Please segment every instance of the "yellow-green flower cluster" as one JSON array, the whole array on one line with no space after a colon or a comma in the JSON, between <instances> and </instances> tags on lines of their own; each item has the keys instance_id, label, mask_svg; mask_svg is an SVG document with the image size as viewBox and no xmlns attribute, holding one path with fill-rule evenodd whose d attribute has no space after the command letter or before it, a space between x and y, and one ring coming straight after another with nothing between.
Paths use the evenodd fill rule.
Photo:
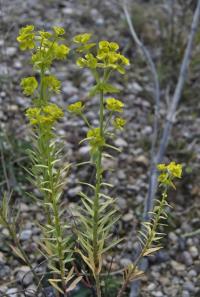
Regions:
<instances>
[{"instance_id":1,"label":"yellow-green flower cluster","mask_svg":"<svg viewBox=\"0 0 200 297\"><path fill-rule=\"evenodd\" d=\"M122 109L124 106L123 102L121 102L121 101L114 98L108 98L106 101L106 107L109 111L116 112L120 112L124 111Z\"/></svg>"},{"instance_id":2,"label":"yellow-green flower cluster","mask_svg":"<svg viewBox=\"0 0 200 297\"><path fill-rule=\"evenodd\" d=\"M75 114L81 114L84 108L84 104L80 101L78 101L74 103L69 105L67 108L68 111Z\"/></svg>"},{"instance_id":3,"label":"yellow-green flower cluster","mask_svg":"<svg viewBox=\"0 0 200 297\"><path fill-rule=\"evenodd\" d=\"M116 129L123 130L124 125L125 127L126 121L126 120L120 117L116 117L113 121L113 125Z\"/></svg>"},{"instance_id":4,"label":"yellow-green flower cluster","mask_svg":"<svg viewBox=\"0 0 200 297\"><path fill-rule=\"evenodd\" d=\"M174 162L170 162L168 165L164 164L159 164L157 167L157 169L161 172L158 179L159 182L164 185L168 185L174 187L175 187L172 181L173 181L174 178L181 178L182 174L182 166L181 164L177 164Z\"/></svg>"},{"instance_id":5,"label":"yellow-green flower cluster","mask_svg":"<svg viewBox=\"0 0 200 297\"><path fill-rule=\"evenodd\" d=\"M23 50L23 51L28 49L29 50L34 48L35 46L35 37L34 26L32 25L27 25L27 26L21 29L20 28L19 35L17 38L17 42L18 41L20 45L20 49Z\"/></svg>"},{"instance_id":6,"label":"yellow-green flower cluster","mask_svg":"<svg viewBox=\"0 0 200 297\"><path fill-rule=\"evenodd\" d=\"M115 69L122 74L126 73L124 67L128 65L129 65L129 60L123 55L117 52L119 48L119 46L116 42L100 41L99 43L99 47L97 55L97 59L103 63L102 67L105 68L110 68Z\"/></svg>"},{"instance_id":7,"label":"yellow-green flower cluster","mask_svg":"<svg viewBox=\"0 0 200 297\"><path fill-rule=\"evenodd\" d=\"M56 93L60 93L61 83L55 76L51 75L47 76L44 77L44 82L47 87L50 91L52 91Z\"/></svg>"},{"instance_id":8,"label":"yellow-green flower cluster","mask_svg":"<svg viewBox=\"0 0 200 297\"><path fill-rule=\"evenodd\" d=\"M75 42L77 46L78 46L76 50L81 53L82 52L90 52L88 51L96 45L96 43L89 43L92 34L88 33L84 33L82 34L77 35L73 38L74 44ZM79 64L80 67L84 67L84 65L82 66ZM89 67L88 65L87 67Z\"/></svg>"},{"instance_id":9,"label":"yellow-green flower cluster","mask_svg":"<svg viewBox=\"0 0 200 297\"><path fill-rule=\"evenodd\" d=\"M112 69L116 70L122 74L126 73L125 72L125 68L128 64L129 66L129 61L125 56L118 52L119 48L119 45L115 42L109 42L105 40L99 42L98 45L94 43L87 43L90 39L91 38L91 34L85 33L86 34L81 34L74 37L73 41L76 43L81 44L81 46L79 46L77 50L81 52L87 51L88 53L83 57L78 58L77 63L77 65L81 67L85 67L93 69L98 68L106 68L112 70ZM96 53L89 53L89 50L95 46L96 45Z\"/></svg>"},{"instance_id":10,"label":"yellow-green flower cluster","mask_svg":"<svg viewBox=\"0 0 200 297\"><path fill-rule=\"evenodd\" d=\"M34 26L30 25L25 27L20 30L17 40L20 44L20 48L23 50L29 49L27 50L33 49L32 62L36 68L41 68L43 71L48 70L54 60L61 60L65 59L70 50L69 47L61 43L62 39L62 35L66 32L62 27L53 27L53 32L44 31L34 32Z\"/></svg>"},{"instance_id":11,"label":"yellow-green flower cluster","mask_svg":"<svg viewBox=\"0 0 200 297\"><path fill-rule=\"evenodd\" d=\"M77 65L80 67L85 67L89 68L94 69L97 67L97 60L94 56L93 54L89 53L85 55L85 58L79 58L77 61Z\"/></svg>"},{"instance_id":12,"label":"yellow-green flower cluster","mask_svg":"<svg viewBox=\"0 0 200 297\"><path fill-rule=\"evenodd\" d=\"M38 83L36 79L34 78L36 77L26 77L21 80L20 86L22 87L23 91L24 94L28 96L32 95L32 93L33 95L38 86Z\"/></svg>"},{"instance_id":13,"label":"yellow-green flower cluster","mask_svg":"<svg viewBox=\"0 0 200 297\"><path fill-rule=\"evenodd\" d=\"M63 111L55 104L49 104L41 108L35 107L27 109L26 114L29 120L32 125L41 125L52 126L56 121L62 117L63 117Z\"/></svg>"},{"instance_id":14,"label":"yellow-green flower cluster","mask_svg":"<svg viewBox=\"0 0 200 297\"><path fill-rule=\"evenodd\" d=\"M65 33L65 32L64 28L58 26L54 26L53 29L56 35L59 36L66 34Z\"/></svg>"},{"instance_id":15,"label":"yellow-green flower cluster","mask_svg":"<svg viewBox=\"0 0 200 297\"><path fill-rule=\"evenodd\" d=\"M92 128L94 129L90 129L87 133L87 138L89 138L89 142L92 148L94 149L102 147L105 143L105 142L104 138L100 135L100 128Z\"/></svg>"},{"instance_id":16,"label":"yellow-green flower cluster","mask_svg":"<svg viewBox=\"0 0 200 297\"><path fill-rule=\"evenodd\" d=\"M74 37L73 40L75 43L79 44L79 43L83 44L87 43L90 39L92 34L88 33L82 33L84 34L79 34Z\"/></svg>"}]
</instances>

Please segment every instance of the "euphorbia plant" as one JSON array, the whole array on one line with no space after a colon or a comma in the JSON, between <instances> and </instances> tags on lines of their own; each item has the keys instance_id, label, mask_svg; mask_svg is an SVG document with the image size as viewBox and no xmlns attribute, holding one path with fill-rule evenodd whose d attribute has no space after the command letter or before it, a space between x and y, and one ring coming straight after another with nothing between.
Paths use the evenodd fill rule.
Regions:
<instances>
[{"instance_id":1,"label":"euphorbia plant","mask_svg":"<svg viewBox=\"0 0 200 297\"><path fill-rule=\"evenodd\" d=\"M124 103L120 100L113 97L107 97L111 94L119 92L110 82L110 78L117 72L121 74L125 74L125 66L129 65L129 60L124 56L118 52L119 46L116 42L101 41L97 44L90 42L91 34L83 34L75 37L74 41L77 45L76 51L82 56L77 59L77 65L82 68L89 68L94 78L95 84L90 92L90 96L99 96L99 105L98 103L99 117L98 126L93 127L83 112L86 108L83 102L79 101L68 106L68 111L82 117L88 127L87 137L80 142L88 141L90 146L90 163L95 167L96 177L94 184L84 183L92 189L93 195L89 196L85 193L81 192L82 207L78 215L80 229L76 230L80 247L76 250L81 256L92 272L96 283L96 293L98 297L102 296L100 279L102 269L103 257L110 249L115 247L122 239L112 240L113 226L119 218L118 212L115 203L115 199L107 195L103 190L106 187L113 187L106 180L104 176L104 170L102 162L103 157L112 157L106 150L121 152L117 147L110 145L110 142L115 135L116 130L122 130L126 122L124 118L117 116L123 112ZM160 184L164 187L161 200L158 200L150 216L150 220L143 223L143 231L140 232L139 240L141 244L141 251L134 263L124 268L124 278L122 287L116 297L121 297L130 281L142 276L144 272L139 270L138 265L142 258L155 252L161 248L159 244L162 234L158 232L158 226L163 225L160 221L167 218L165 207L170 205L166 201L168 188L173 185L172 179L175 177L181 178L182 167L172 162L168 166L161 164L158 169L163 171L159 178Z\"/></svg>"},{"instance_id":2,"label":"euphorbia plant","mask_svg":"<svg viewBox=\"0 0 200 297\"><path fill-rule=\"evenodd\" d=\"M110 78L114 75L116 71L122 74L125 74L125 66L129 65L129 60L119 52L119 46L116 42L100 41L98 44L90 42L91 34L82 34L77 36L73 39L77 46L76 51L82 56L77 59L77 65L83 68L89 68L95 80L95 84L90 93L91 97L95 95L99 96L99 123L97 127L93 127L84 113L85 105L79 101L67 107L68 111L81 116L85 122L89 129L87 133L87 137L81 141L88 141L90 146L90 163L95 167L96 177L94 184L86 184L92 189L93 195L90 197L84 193L80 193L82 202L82 206L78 217L81 228L76 231L81 248L76 249L90 269L95 279L97 296L101 297L100 273L101 275L103 258L103 255L123 239L113 240L111 238L113 225L119 218L115 204L115 199L106 195L103 191L103 187L112 187L104 179L104 169L102 163L102 159L104 156L108 157L107 149L119 151L119 149L109 144L109 138L113 137L117 129L122 129L126 121L117 115L123 112L124 105L121 100L111 97L105 98L105 95L112 93L118 93L118 89L113 86L110 82Z\"/></svg>"},{"instance_id":3,"label":"euphorbia plant","mask_svg":"<svg viewBox=\"0 0 200 297\"><path fill-rule=\"evenodd\" d=\"M41 253L46 257L51 276L48 280L57 292L57 296L69 296L68 292L72 291L79 281L90 276L94 279L96 297L102 297L102 285L101 280L103 265L103 260L106 254L118 244L124 238L113 239L113 226L120 218L119 211L115 204L115 198L109 196L109 188L114 187L107 181L102 158L112 158L112 151L120 152L119 148L112 145L112 141L116 134L117 129L122 131L127 121L121 116L125 105L118 97L119 90L110 82L112 77L118 72L120 75L125 73L125 67L129 64L129 60L119 52L119 45L115 42L101 41L97 43L91 41L91 34L87 33L75 36L73 40L77 58L76 62L79 67L89 69L94 79L94 84L89 93L89 97L98 96L98 124L94 126L87 117L85 111L88 107L84 102L78 101L68 106L68 111L72 114L82 117L88 129L86 136L81 142L88 142L90 147L90 159L82 163L90 163L95 169L95 180L91 183L86 180L81 183L90 188L91 196L83 191L80 195L82 204L74 216L76 223L74 227L64 215L65 209L62 204L61 198L66 181L66 175L69 169L69 164L65 165L62 159L62 148L57 140L58 136L55 127L57 121L65 115L60 107L50 102L52 94L60 92L61 84L55 75L50 74L52 64L57 60L64 60L69 52L69 47L63 43L65 31L60 27L53 27L52 32L42 31L36 32L33 25L21 29L17 39L22 50L27 50L31 52L31 61L34 72L39 74L39 79L34 76L23 78L21 84L24 94L32 97L32 106L26 110L26 115L31 125L33 146L29 153L31 161L31 168L27 169L32 185L39 190L41 196L37 197L33 193L28 194L39 203L44 210L45 217L44 222L40 225L43 235L39 244ZM168 218L165 208L169 206L167 199L168 187L174 187L173 179L181 177L182 170L181 165L172 162L168 165L160 164L157 169L161 171L159 180L162 191L161 199L157 200L148 222L143 222L143 228L139 236L141 247L140 253L134 262L123 269L122 287L116 295L122 297L130 281L134 280L143 275L143 271L139 270L139 263L142 258L155 252L161 248L160 243L163 234L159 232L158 227L164 225L162 220ZM5 198L0 209L0 222L8 229L15 245L14 251L19 256L33 269L32 265L20 244L14 225L9 225L8 210L8 205ZM77 268L81 264L75 259L81 257L88 269L84 275L82 268L80 273ZM35 279L38 284L38 277L34 270Z\"/></svg>"},{"instance_id":4,"label":"euphorbia plant","mask_svg":"<svg viewBox=\"0 0 200 297\"><path fill-rule=\"evenodd\" d=\"M54 27L52 32L43 31L35 32L33 25L21 29L17 39L22 50L31 50L31 62L33 66L33 70L38 73L40 78L38 82L35 76L23 78L21 84L24 94L33 98L32 102L33 106L26 111L26 116L28 117L33 133L32 138L34 142L33 148L29 153L32 163L30 171L30 178L33 184L40 192L42 196L42 201L31 194L30 196L37 200L44 209L46 217L46 222L41 227L43 234L43 238L40 244L43 255L47 258L49 268L52 274L49 281L57 291L66 296L68 291L72 289L81 277L77 278L69 285L68 284L73 277L73 268L68 271L66 268L66 263L71 262L73 252L71 246L71 235L68 235L66 231L68 227L67 222L62 220L63 210L61 200L66 174L70 165L62 166L61 161L61 152L62 150L56 139L55 123L63 116L63 111L55 104L49 103L53 93L60 93L61 82L55 76L50 74L52 63L57 60L64 60L69 52L69 47L63 43L63 36L65 33L64 29L60 27Z\"/></svg>"}]
</instances>

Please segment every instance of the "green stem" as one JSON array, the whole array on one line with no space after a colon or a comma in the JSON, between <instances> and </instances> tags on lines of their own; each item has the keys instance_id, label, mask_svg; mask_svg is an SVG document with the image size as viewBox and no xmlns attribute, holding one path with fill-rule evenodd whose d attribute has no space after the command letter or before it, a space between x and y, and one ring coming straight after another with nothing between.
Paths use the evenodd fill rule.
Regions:
<instances>
[{"instance_id":1,"label":"green stem","mask_svg":"<svg viewBox=\"0 0 200 297\"><path fill-rule=\"evenodd\" d=\"M56 185L54 179L53 168L52 161L54 161L54 157L53 152L50 146L51 139L51 135L52 131L46 130L46 128L40 127L39 130L39 140L38 144L42 155L41 157L43 162L48 168L43 168L43 174L44 180L48 186L51 191L50 193L44 192L45 209L47 216L47 220L48 224L55 226L55 233L58 250L58 263L60 270L61 281L62 285L62 289L64 292L63 297L67 297L65 281L65 273L64 254L62 244L63 235L59 214L59 209L57 199ZM44 78L45 74L44 69L41 69L41 73L40 96L40 106L42 107L46 105L48 101L47 95L47 91L46 87L44 83ZM45 203L51 203L53 210L53 219L52 219L49 207ZM59 297L59 292L58 295Z\"/></svg>"},{"instance_id":2,"label":"green stem","mask_svg":"<svg viewBox=\"0 0 200 297\"><path fill-rule=\"evenodd\" d=\"M99 254L98 245L98 231L99 211L99 198L100 188L102 176L102 148L98 148L98 155L96 163L96 185L95 189L94 206L93 227L93 254L95 266L95 279L96 283L97 297L101 297L100 281L99 276L99 261L98 252ZM104 135L103 127L104 121L104 114L103 95L103 91L101 91L100 96L100 112L99 116L100 128L100 135L103 139Z\"/></svg>"},{"instance_id":3,"label":"green stem","mask_svg":"<svg viewBox=\"0 0 200 297\"><path fill-rule=\"evenodd\" d=\"M59 209L58 204L56 198L57 193L55 191L55 186L53 176L53 170L51 156L49 153L48 160L48 167L50 183L51 195L50 199L52 203L53 207L54 222L56 234L56 239L58 248L58 252L59 264L61 276L62 288L64 292L64 297L67 297L65 281L65 273L64 254L62 244L63 235L60 218L59 213Z\"/></svg>"},{"instance_id":4,"label":"green stem","mask_svg":"<svg viewBox=\"0 0 200 297\"><path fill-rule=\"evenodd\" d=\"M87 126L91 129L92 127L89 122L86 116L82 113L80 114L83 120Z\"/></svg>"},{"instance_id":5,"label":"green stem","mask_svg":"<svg viewBox=\"0 0 200 297\"><path fill-rule=\"evenodd\" d=\"M41 125L39 128L38 143L39 149L40 147L41 156L44 162L44 165L46 165L46 152L49 145L49 142L50 140L48 136L45 132ZM40 96L39 101L40 107L43 107L46 103L46 89L44 84L44 80L45 72L43 68L42 67L40 74ZM47 204L45 203L48 203L48 195L45 191L44 194L44 202L45 200L44 206L47 218L48 224L51 224L51 217L50 210ZM48 176L46 171L44 167L43 172L43 176L45 181L46 181Z\"/></svg>"}]
</instances>

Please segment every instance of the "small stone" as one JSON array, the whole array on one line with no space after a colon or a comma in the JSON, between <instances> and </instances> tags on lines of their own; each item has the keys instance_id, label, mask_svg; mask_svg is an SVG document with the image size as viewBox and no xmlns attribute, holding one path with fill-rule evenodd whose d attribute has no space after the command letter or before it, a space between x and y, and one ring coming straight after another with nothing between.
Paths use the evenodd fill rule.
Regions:
<instances>
[{"instance_id":1,"label":"small stone","mask_svg":"<svg viewBox=\"0 0 200 297\"><path fill-rule=\"evenodd\" d=\"M28 205L22 202L21 204L20 202L19 209L20 207L20 212L28 212L29 210L29 209Z\"/></svg>"},{"instance_id":2,"label":"small stone","mask_svg":"<svg viewBox=\"0 0 200 297\"><path fill-rule=\"evenodd\" d=\"M8 288L7 287L7 286L3 284L4 285L0 285L0 292L2 293L6 292Z\"/></svg>"},{"instance_id":3,"label":"small stone","mask_svg":"<svg viewBox=\"0 0 200 297\"><path fill-rule=\"evenodd\" d=\"M135 158L135 162L136 162L143 165L148 166L149 162L147 158L143 155L140 155L142 156L137 156L139 157Z\"/></svg>"},{"instance_id":4,"label":"small stone","mask_svg":"<svg viewBox=\"0 0 200 297\"><path fill-rule=\"evenodd\" d=\"M193 258L197 258L199 254L197 247L193 246L192 245L189 249L189 251L191 255Z\"/></svg>"},{"instance_id":5,"label":"small stone","mask_svg":"<svg viewBox=\"0 0 200 297\"><path fill-rule=\"evenodd\" d=\"M30 285L26 288L26 295L31 297L34 296L35 292L36 294L37 288L35 284L32 284Z\"/></svg>"},{"instance_id":6,"label":"small stone","mask_svg":"<svg viewBox=\"0 0 200 297\"><path fill-rule=\"evenodd\" d=\"M122 219L124 222L128 222L134 219L133 213L129 213L125 214L122 218Z\"/></svg>"},{"instance_id":7,"label":"small stone","mask_svg":"<svg viewBox=\"0 0 200 297\"><path fill-rule=\"evenodd\" d=\"M122 198L118 198L117 201L117 203L118 205L121 210L125 210L127 207L127 203L126 199Z\"/></svg>"},{"instance_id":8,"label":"small stone","mask_svg":"<svg viewBox=\"0 0 200 297\"><path fill-rule=\"evenodd\" d=\"M90 146L84 146L80 148L79 151L78 151L81 156L83 156L88 155L88 154L90 150Z\"/></svg>"},{"instance_id":9,"label":"small stone","mask_svg":"<svg viewBox=\"0 0 200 297\"><path fill-rule=\"evenodd\" d=\"M136 82L134 82L133 84L132 82L132 87L133 93L137 93L142 91L142 87Z\"/></svg>"},{"instance_id":10,"label":"small stone","mask_svg":"<svg viewBox=\"0 0 200 297\"><path fill-rule=\"evenodd\" d=\"M186 265L192 265L193 261L193 260L190 253L186 251L184 251L182 255L183 260Z\"/></svg>"},{"instance_id":11,"label":"small stone","mask_svg":"<svg viewBox=\"0 0 200 297\"><path fill-rule=\"evenodd\" d=\"M193 269L188 272L188 276L192 277L196 277L197 276L197 272Z\"/></svg>"},{"instance_id":12,"label":"small stone","mask_svg":"<svg viewBox=\"0 0 200 297\"><path fill-rule=\"evenodd\" d=\"M9 288L6 293L9 297L18 297L18 292L17 294L18 290L17 288Z\"/></svg>"},{"instance_id":13,"label":"small stone","mask_svg":"<svg viewBox=\"0 0 200 297\"><path fill-rule=\"evenodd\" d=\"M1 251L0 254L0 263L5 264L6 262L6 260L4 255Z\"/></svg>"},{"instance_id":14,"label":"small stone","mask_svg":"<svg viewBox=\"0 0 200 297\"><path fill-rule=\"evenodd\" d=\"M180 278L176 276L174 278L173 276L172 282L174 285L178 285L180 281Z\"/></svg>"},{"instance_id":15,"label":"small stone","mask_svg":"<svg viewBox=\"0 0 200 297\"><path fill-rule=\"evenodd\" d=\"M15 55L17 51L18 50L14 47L9 47L7 48L6 49L6 55L10 56L10 57Z\"/></svg>"},{"instance_id":16,"label":"small stone","mask_svg":"<svg viewBox=\"0 0 200 297\"><path fill-rule=\"evenodd\" d=\"M143 127L145 128L141 131L142 135L151 135L152 133L152 127L150 126L145 126L147 127Z\"/></svg>"},{"instance_id":17,"label":"small stone","mask_svg":"<svg viewBox=\"0 0 200 297\"><path fill-rule=\"evenodd\" d=\"M148 291L153 291L156 287L157 286L153 283L150 283L147 288Z\"/></svg>"},{"instance_id":18,"label":"small stone","mask_svg":"<svg viewBox=\"0 0 200 297\"><path fill-rule=\"evenodd\" d=\"M182 264L173 260L171 262L171 267L172 265L173 269L179 272L180 271L184 271L186 269L185 265Z\"/></svg>"},{"instance_id":19,"label":"small stone","mask_svg":"<svg viewBox=\"0 0 200 297\"><path fill-rule=\"evenodd\" d=\"M20 235L20 239L23 241L29 240L31 238L32 234L32 230L23 230Z\"/></svg>"},{"instance_id":20,"label":"small stone","mask_svg":"<svg viewBox=\"0 0 200 297\"><path fill-rule=\"evenodd\" d=\"M17 112L19 108L18 107L18 106L14 104L10 104L12 105L9 105L8 110L12 112Z\"/></svg>"},{"instance_id":21,"label":"small stone","mask_svg":"<svg viewBox=\"0 0 200 297\"><path fill-rule=\"evenodd\" d=\"M73 15L74 13L74 9L73 9L69 7L66 7L62 9L63 14L69 15Z\"/></svg>"},{"instance_id":22,"label":"small stone","mask_svg":"<svg viewBox=\"0 0 200 297\"><path fill-rule=\"evenodd\" d=\"M82 187L80 186L76 186L76 187L69 190L68 193L69 197L73 198L77 196L82 189Z\"/></svg>"},{"instance_id":23,"label":"small stone","mask_svg":"<svg viewBox=\"0 0 200 297\"><path fill-rule=\"evenodd\" d=\"M188 291L184 290L183 289L182 296L183 297L190 297L190 293Z\"/></svg>"},{"instance_id":24,"label":"small stone","mask_svg":"<svg viewBox=\"0 0 200 297\"><path fill-rule=\"evenodd\" d=\"M128 145L128 143L122 138L117 138L114 143L116 145L114 146L121 147L127 147Z\"/></svg>"},{"instance_id":25,"label":"small stone","mask_svg":"<svg viewBox=\"0 0 200 297\"><path fill-rule=\"evenodd\" d=\"M126 175L123 170L118 170L117 175L120 180L122 180L126 178Z\"/></svg>"},{"instance_id":26,"label":"small stone","mask_svg":"<svg viewBox=\"0 0 200 297\"><path fill-rule=\"evenodd\" d=\"M183 286L185 290L189 291L190 292L194 292L195 291L195 287L192 282L188 281L186 282L185 282Z\"/></svg>"},{"instance_id":27,"label":"small stone","mask_svg":"<svg viewBox=\"0 0 200 297\"><path fill-rule=\"evenodd\" d=\"M14 68L17 69L21 69L22 67L22 66L21 62L17 60L17 61L14 62Z\"/></svg>"},{"instance_id":28,"label":"small stone","mask_svg":"<svg viewBox=\"0 0 200 297\"><path fill-rule=\"evenodd\" d=\"M26 286L30 285L33 281L33 275L28 266L22 266L16 270L19 272L17 272L16 277L17 281L22 284Z\"/></svg>"},{"instance_id":29,"label":"small stone","mask_svg":"<svg viewBox=\"0 0 200 297\"><path fill-rule=\"evenodd\" d=\"M163 293L160 291L155 291L157 292L152 292L152 295L156 297L163 297Z\"/></svg>"},{"instance_id":30,"label":"small stone","mask_svg":"<svg viewBox=\"0 0 200 297\"><path fill-rule=\"evenodd\" d=\"M176 234L174 232L170 232L169 234L169 238L173 243L177 243L178 238Z\"/></svg>"},{"instance_id":31,"label":"small stone","mask_svg":"<svg viewBox=\"0 0 200 297\"><path fill-rule=\"evenodd\" d=\"M132 261L128 258L122 258L120 261L121 266L124 267L125 267L132 263Z\"/></svg>"},{"instance_id":32,"label":"small stone","mask_svg":"<svg viewBox=\"0 0 200 297\"><path fill-rule=\"evenodd\" d=\"M7 278L11 271L9 267L10 266L5 265L2 263L0 263L0 279L4 279L6 277Z\"/></svg>"},{"instance_id":33,"label":"small stone","mask_svg":"<svg viewBox=\"0 0 200 297\"><path fill-rule=\"evenodd\" d=\"M73 85L71 82L65 82L65 83L62 87L62 89L63 93L69 96L71 96L75 94L77 94L78 91L76 87L74 86ZM71 101L71 97L69 101L68 99L68 102L69 104L74 103L77 99L78 98L74 98L72 103Z\"/></svg>"},{"instance_id":34,"label":"small stone","mask_svg":"<svg viewBox=\"0 0 200 297\"><path fill-rule=\"evenodd\" d=\"M96 25L98 26L102 26L104 23L104 19L100 17L99 19L98 17L95 21Z\"/></svg>"},{"instance_id":35,"label":"small stone","mask_svg":"<svg viewBox=\"0 0 200 297\"><path fill-rule=\"evenodd\" d=\"M155 255L156 257L156 261L160 263L162 263L166 262L170 260L169 254L165 251L161 249L161 250L156 253Z\"/></svg>"}]
</instances>

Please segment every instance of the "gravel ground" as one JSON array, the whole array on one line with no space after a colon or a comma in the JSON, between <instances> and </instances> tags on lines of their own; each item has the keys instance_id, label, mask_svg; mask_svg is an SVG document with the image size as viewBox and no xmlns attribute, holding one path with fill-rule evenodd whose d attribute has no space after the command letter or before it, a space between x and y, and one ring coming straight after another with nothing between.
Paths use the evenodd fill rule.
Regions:
<instances>
[{"instance_id":1,"label":"gravel ground","mask_svg":"<svg viewBox=\"0 0 200 297\"><path fill-rule=\"evenodd\" d=\"M144 64L137 63L138 56L130 38L118 0L47 1L43 0L1 0L1 7L0 50L1 54L0 67L0 125L2 131L9 128L14 134L17 139L28 139L28 133L23 112L31 102L22 96L19 86L20 79L24 76L31 74L31 68L27 61L26 54L19 52L16 40L19 27L32 23L39 29L43 28L48 29L55 25L61 25L65 27L69 38L81 32L92 32L99 38L117 41L131 61L131 65L124 77L116 77L116 85L122 90L121 95L126 105L125 116L129 121L123 135L119 134L114 143L124 151L113 161L104 165L118 170L108 174L108 178L115 186L114 193L118 199L118 203L122 213L119 232L127 237L127 243L120 245L114 256L113 271L127 264L134 256L133 252L136 242L136 228L140 222L144 199L148 186L149 148L151 142L153 109L152 88L148 72ZM184 164L184 177L177 185L177 191L170 194L170 202L174 208L170 211L168 233L163 243L164 248L150 259L150 267L142 282L140 297L200 297L200 236L187 235L200 228L200 179L199 175L200 165L200 106L199 93L187 97L185 93L183 101L175 122L170 145L167 154L166 161L173 160ZM0 240L0 296L18 297L24 295L16 293L24 287L31 291L35 289L32 276L28 271L28 267L22 265L18 259L10 255L4 241ZM68 63L63 63L55 66L55 72L63 82L62 94L54 99L64 108L67 104L75 101L79 98L86 98L87 91L93 83L88 71L79 71L75 66ZM38 227L34 224L34 220L42 221L43 215L36 205L30 204L27 198L22 199L17 192L16 196L17 206L21 211L21 219L23 226L20 237L25 250L30 254L30 258L34 260L34 252L36 248L36 242L40 235ZM65 121L59 124L59 134L63 136L68 160L73 162L83 160L88 157L88 147L78 145L86 130L82 121L70 118L66 114ZM75 168L68 177L68 185L64 198L69 207L76 207L77 194L80 190L78 179L87 179L90 173L89 169L77 172ZM87 103L90 108L87 116L95 124L97 98ZM198 83L198 79L191 72L188 85L192 83L191 87L192 91ZM167 101L163 99L161 107L161 125L167 109ZM0 226L1 237L6 238L8 232ZM155 57L160 51L154 49L153 53ZM104 263L109 264L109 256ZM39 257L33 261L40 262ZM163 91L164 99L167 92Z\"/></svg>"}]
</instances>

